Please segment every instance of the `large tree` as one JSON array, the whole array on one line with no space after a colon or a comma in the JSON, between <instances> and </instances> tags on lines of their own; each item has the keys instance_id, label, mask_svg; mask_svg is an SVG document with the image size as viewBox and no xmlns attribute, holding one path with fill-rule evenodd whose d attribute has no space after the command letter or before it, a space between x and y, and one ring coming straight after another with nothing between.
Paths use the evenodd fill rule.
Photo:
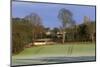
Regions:
<instances>
[{"instance_id":1,"label":"large tree","mask_svg":"<svg viewBox=\"0 0 100 67\"><path fill-rule=\"evenodd\" d=\"M13 54L18 53L23 50L25 45L26 45L32 41L32 24L27 21L23 19L17 18L13 18L12 21L12 52L15 53Z\"/></svg>"},{"instance_id":2,"label":"large tree","mask_svg":"<svg viewBox=\"0 0 100 67\"><path fill-rule=\"evenodd\" d=\"M58 16L58 17L62 24L61 26L62 34L62 43L66 42L65 41L65 34L66 32L65 31L66 27L69 27L74 24L73 19L73 17L71 16L73 16L71 12L68 10L64 8L63 8L61 9L60 10Z\"/></svg>"},{"instance_id":3,"label":"large tree","mask_svg":"<svg viewBox=\"0 0 100 67\"><path fill-rule=\"evenodd\" d=\"M79 26L78 32L79 38L79 40L84 41L86 41L89 37L88 38L89 33L88 35L88 29L86 24L82 24L80 25Z\"/></svg>"},{"instance_id":4,"label":"large tree","mask_svg":"<svg viewBox=\"0 0 100 67\"><path fill-rule=\"evenodd\" d=\"M44 36L42 36L44 32L44 28L42 24L42 21L39 15L35 13L32 13L28 15L23 19L25 19L32 23L33 29L32 33L33 31L33 40L37 39L38 38L42 38Z\"/></svg>"}]
</instances>

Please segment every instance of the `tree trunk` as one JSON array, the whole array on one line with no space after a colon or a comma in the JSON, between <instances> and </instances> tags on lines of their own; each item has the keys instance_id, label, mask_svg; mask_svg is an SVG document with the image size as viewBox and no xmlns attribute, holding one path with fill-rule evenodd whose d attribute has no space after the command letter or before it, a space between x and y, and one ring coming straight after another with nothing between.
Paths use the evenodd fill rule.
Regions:
<instances>
[{"instance_id":1,"label":"tree trunk","mask_svg":"<svg viewBox=\"0 0 100 67\"><path fill-rule=\"evenodd\" d=\"M63 32L63 36L62 41L63 45L65 42L65 32Z\"/></svg>"},{"instance_id":2,"label":"tree trunk","mask_svg":"<svg viewBox=\"0 0 100 67\"><path fill-rule=\"evenodd\" d=\"M42 38L42 32L40 33L41 35L41 40Z\"/></svg>"},{"instance_id":3,"label":"tree trunk","mask_svg":"<svg viewBox=\"0 0 100 67\"><path fill-rule=\"evenodd\" d=\"M94 37L92 33L91 35L92 43L94 41Z\"/></svg>"}]
</instances>

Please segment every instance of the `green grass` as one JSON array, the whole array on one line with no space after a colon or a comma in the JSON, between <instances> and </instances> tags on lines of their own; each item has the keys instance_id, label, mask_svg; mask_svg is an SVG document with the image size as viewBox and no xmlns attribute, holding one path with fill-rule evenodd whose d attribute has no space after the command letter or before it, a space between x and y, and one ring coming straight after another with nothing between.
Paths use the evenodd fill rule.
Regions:
<instances>
[{"instance_id":1,"label":"green grass","mask_svg":"<svg viewBox=\"0 0 100 67\"><path fill-rule=\"evenodd\" d=\"M24 51L23 51L17 55L14 55L13 58L26 57L30 56L30 57L45 56L95 56L95 44L93 43L74 43L76 44L72 43L68 43L70 44L63 44L65 45L59 44L53 45L41 46L33 47L24 49Z\"/></svg>"},{"instance_id":2,"label":"green grass","mask_svg":"<svg viewBox=\"0 0 100 67\"><path fill-rule=\"evenodd\" d=\"M38 58L47 57L72 57L70 56L76 57L87 56L85 57L90 56L95 56L95 43L68 43L63 45L61 44L52 45L38 46L29 48L25 48L22 52L16 55L13 55L12 58L12 65L19 65L34 64L41 64L50 63L54 63L54 61L50 62L52 61L41 61L41 59ZM38 61L34 60L29 60L31 59L35 59L33 58L38 59L39 59ZM22 59L29 59L27 60L21 60ZM18 60L19 58L20 60Z\"/></svg>"}]
</instances>

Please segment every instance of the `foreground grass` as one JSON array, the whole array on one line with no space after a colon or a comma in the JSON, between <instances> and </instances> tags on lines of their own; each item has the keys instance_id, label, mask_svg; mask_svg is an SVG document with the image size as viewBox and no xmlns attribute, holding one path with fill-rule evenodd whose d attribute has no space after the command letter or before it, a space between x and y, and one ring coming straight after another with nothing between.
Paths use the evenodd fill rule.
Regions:
<instances>
[{"instance_id":1,"label":"foreground grass","mask_svg":"<svg viewBox=\"0 0 100 67\"><path fill-rule=\"evenodd\" d=\"M95 44L93 43L78 43L74 44L76 43L72 44L74 43L70 43L68 44L63 44L65 45L59 44L53 45L49 45L45 46L47 45L43 46L39 46L28 48L27 48L23 51L17 55L14 55L13 58L26 57L33 57L48 56L95 56Z\"/></svg>"}]
</instances>

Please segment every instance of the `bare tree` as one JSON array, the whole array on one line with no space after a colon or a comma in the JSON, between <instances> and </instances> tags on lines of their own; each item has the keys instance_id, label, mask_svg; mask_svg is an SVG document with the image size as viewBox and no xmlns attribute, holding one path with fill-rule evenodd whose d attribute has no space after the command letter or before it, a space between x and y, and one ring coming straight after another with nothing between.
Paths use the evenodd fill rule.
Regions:
<instances>
[{"instance_id":1,"label":"bare tree","mask_svg":"<svg viewBox=\"0 0 100 67\"><path fill-rule=\"evenodd\" d=\"M58 17L62 24L61 26L62 32L62 43L66 42L65 41L65 32L66 34L65 29L67 27L69 27L74 24L72 17L73 16L72 13L68 10L64 8L63 8L61 9L60 10L58 16Z\"/></svg>"},{"instance_id":2,"label":"bare tree","mask_svg":"<svg viewBox=\"0 0 100 67\"><path fill-rule=\"evenodd\" d=\"M39 37L40 34L41 36L40 37L42 38L42 34L44 31L44 29L42 28L44 28L42 24L42 21L39 15L35 13L31 13L31 14L26 16L25 18L27 21L28 19L31 24L32 22L33 28L33 32L32 30L33 34L33 40Z\"/></svg>"}]
</instances>

